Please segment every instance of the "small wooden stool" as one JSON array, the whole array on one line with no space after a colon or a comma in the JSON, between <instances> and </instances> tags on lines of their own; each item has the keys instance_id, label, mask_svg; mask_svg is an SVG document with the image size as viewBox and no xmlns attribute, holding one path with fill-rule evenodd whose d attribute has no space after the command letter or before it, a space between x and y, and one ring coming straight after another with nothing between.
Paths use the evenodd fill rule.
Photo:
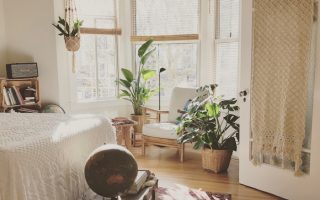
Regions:
<instances>
[{"instance_id":1,"label":"small wooden stool","mask_svg":"<svg viewBox=\"0 0 320 200\"><path fill-rule=\"evenodd\" d=\"M124 142L124 146L128 148L132 147L133 143L132 139L133 133L133 126L137 124L135 121L131 121L134 123L113 123L113 125L116 129L116 134L117 144L119 145L123 145L123 140Z\"/></svg>"}]
</instances>

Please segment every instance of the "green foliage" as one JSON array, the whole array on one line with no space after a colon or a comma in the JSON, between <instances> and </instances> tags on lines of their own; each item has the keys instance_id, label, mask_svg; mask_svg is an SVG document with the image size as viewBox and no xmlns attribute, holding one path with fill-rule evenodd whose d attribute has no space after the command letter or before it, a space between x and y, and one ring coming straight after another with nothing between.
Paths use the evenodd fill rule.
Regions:
<instances>
[{"instance_id":1,"label":"green foliage","mask_svg":"<svg viewBox=\"0 0 320 200\"><path fill-rule=\"evenodd\" d=\"M74 21L72 26L70 27L69 23L65 21L66 20L60 17L59 16L58 23L56 24L51 24L58 29L60 33L59 34L60 36L69 37L74 37L79 36L80 32L80 28L83 24L83 21L78 20Z\"/></svg>"},{"instance_id":2,"label":"green foliage","mask_svg":"<svg viewBox=\"0 0 320 200\"><path fill-rule=\"evenodd\" d=\"M131 102L135 115L142 115L142 107L146 101L147 101L153 96L158 93L158 88L151 88L148 83L151 78L155 77L156 73L154 70L145 69L144 66L148 59L155 49L149 50L154 40L149 40L140 47L138 51L138 55L140 59L140 62L138 70L134 77L133 73L129 70L124 68L120 69L125 79L119 79L117 82L123 87L119 96L121 98Z\"/></svg>"},{"instance_id":3,"label":"green foliage","mask_svg":"<svg viewBox=\"0 0 320 200\"><path fill-rule=\"evenodd\" d=\"M178 139L178 143L185 143L190 142L194 143L194 149L207 148L225 150L237 150L237 142L239 142L239 125L237 122L240 117L235 114L240 108L236 105L237 101L236 99L230 99L226 100L221 97L214 97L214 91L217 85L207 85L197 89L199 95L190 102L187 108L186 113L177 119L179 124L176 132L180 135Z\"/></svg>"}]
</instances>

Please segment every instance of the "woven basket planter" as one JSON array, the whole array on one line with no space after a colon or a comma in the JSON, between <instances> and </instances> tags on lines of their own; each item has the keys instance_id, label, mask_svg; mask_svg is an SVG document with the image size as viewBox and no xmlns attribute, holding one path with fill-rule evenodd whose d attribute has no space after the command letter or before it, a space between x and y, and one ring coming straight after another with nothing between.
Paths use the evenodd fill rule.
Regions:
<instances>
[{"instance_id":1,"label":"woven basket planter","mask_svg":"<svg viewBox=\"0 0 320 200\"><path fill-rule=\"evenodd\" d=\"M79 50L80 48L80 37L64 37L67 50L70 51L75 52Z\"/></svg>"},{"instance_id":2,"label":"woven basket planter","mask_svg":"<svg viewBox=\"0 0 320 200\"><path fill-rule=\"evenodd\" d=\"M218 173L223 172L227 170L229 166L232 154L232 150L219 150L203 149L202 152L202 167L207 170L213 171L214 173Z\"/></svg>"},{"instance_id":3,"label":"woven basket planter","mask_svg":"<svg viewBox=\"0 0 320 200\"><path fill-rule=\"evenodd\" d=\"M142 133L143 126L145 121L145 119L144 115L137 115L131 114L131 119L137 122L137 123L134 127L134 132L137 133Z\"/></svg>"},{"instance_id":4,"label":"woven basket planter","mask_svg":"<svg viewBox=\"0 0 320 200\"><path fill-rule=\"evenodd\" d=\"M137 133L142 133L144 123L145 124L150 123L150 119L149 121L150 116L149 114L141 115L137 115L131 114L131 119L137 122L137 123L134 127L134 132Z\"/></svg>"}]
</instances>

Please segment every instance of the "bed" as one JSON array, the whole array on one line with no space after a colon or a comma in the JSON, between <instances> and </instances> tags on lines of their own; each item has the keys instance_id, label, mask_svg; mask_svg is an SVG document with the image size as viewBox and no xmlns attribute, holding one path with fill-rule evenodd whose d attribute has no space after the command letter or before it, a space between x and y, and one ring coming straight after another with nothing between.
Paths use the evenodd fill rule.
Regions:
<instances>
[{"instance_id":1,"label":"bed","mask_svg":"<svg viewBox=\"0 0 320 200\"><path fill-rule=\"evenodd\" d=\"M94 149L106 143L116 143L115 133L108 119L104 117L95 115L75 115L73 116L61 114L0 114L0 200L68 200L79 199L87 188L83 172L86 159Z\"/></svg>"}]
</instances>

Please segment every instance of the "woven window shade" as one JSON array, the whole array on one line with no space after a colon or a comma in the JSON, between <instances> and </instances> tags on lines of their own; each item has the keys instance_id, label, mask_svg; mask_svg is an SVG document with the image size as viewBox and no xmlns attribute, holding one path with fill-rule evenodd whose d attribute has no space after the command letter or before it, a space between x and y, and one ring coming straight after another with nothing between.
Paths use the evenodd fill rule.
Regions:
<instances>
[{"instance_id":1,"label":"woven window shade","mask_svg":"<svg viewBox=\"0 0 320 200\"><path fill-rule=\"evenodd\" d=\"M117 23L116 0L94 0L94 3L92 3L92 0L77 0L79 6L78 10L81 20L84 20L83 28L81 28L81 33L86 34L92 34L115 35L121 35L121 29L117 27Z\"/></svg>"},{"instance_id":2,"label":"woven window shade","mask_svg":"<svg viewBox=\"0 0 320 200\"><path fill-rule=\"evenodd\" d=\"M197 40L199 36L198 37L199 28L200 4L199 0L133 0L132 3L132 12L133 16L132 31L132 41L143 41L148 39L151 37L157 41L184 40Z\"/></svg>"},{"instance_id":3,"label":"woven window shade","mask_svg":"<svg viewBox=\"0 0 320 200\"><path fill-rule=\"evenodd\" d=\"M217 0L216 3L216 39L234 38L238 38L239 34L239 24L240 8L240 4L239 0Z\"/></svg>"},{"instance_id":4,"label":"woven window shade","mask_svg":"<svg viewBox=\"0 0 320 200\"><path fill-rule=\"evenodd\" d=\"M238 57L239 47L238 42L229 42L227 43L218 43L217 46L217 50L216 73L216 80L219 86L218 88L217 86L217 94L222 95L224 95L224 98L236 98L237 96L238 80Z\"/></svg>"}]
</instances>

